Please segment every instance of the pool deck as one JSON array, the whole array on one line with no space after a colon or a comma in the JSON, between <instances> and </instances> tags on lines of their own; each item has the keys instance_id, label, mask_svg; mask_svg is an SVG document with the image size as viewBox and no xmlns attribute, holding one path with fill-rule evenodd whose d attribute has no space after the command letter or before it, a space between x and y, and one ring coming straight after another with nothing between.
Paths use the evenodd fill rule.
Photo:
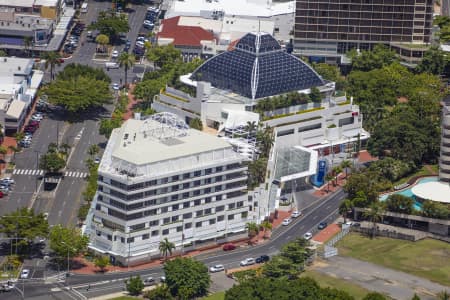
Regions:
<instances>
[{"instance_id":1,"label":"pool deck","mask_svg":"<svg viewBox=\"0 0 450 300\"><path fill-rule=\"evenodd\" d=\"M428 178L436 177L437 179L437 175L426 175L424 176L418 176L411 178L408 182L407 181L408 185L401 189L397 190L384 192L379 194L379 198L383 197L382 196L394 194L403 192L404 191L413 187L418 184L421 179Z\"/></svg>"}]
</instances>

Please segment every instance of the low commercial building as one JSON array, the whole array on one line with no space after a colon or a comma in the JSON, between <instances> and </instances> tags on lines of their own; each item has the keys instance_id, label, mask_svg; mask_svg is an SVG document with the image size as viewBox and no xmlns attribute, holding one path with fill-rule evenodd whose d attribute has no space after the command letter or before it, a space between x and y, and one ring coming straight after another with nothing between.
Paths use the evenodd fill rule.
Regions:
<instances>
[{"instance_id":1,"label":"low commercial building","mask_svg":"<svg viewBox=\"0 0 450 300\"><path fill-rule=\"evenodd\" d=\"M38 89L43 78L43 71L33 70L34 63L34 59L29 59L10 57L0 57L0 122L6 135L11 135L17 132L23 126L27 113L30 111Z\"/></svg>"},{"instance_id":2,"label":"low commercial building","mask_svg":"<svg viewBox=\"0 0 450 300\"><path fill-rule=\"evenodd\" d=\"M90 243L89 248L97 252L110 255L113 260L124 265L132 265L159 257L159 244L165 238L174 243L178 251L191 249L206 241L226 241L229 236L245 232L246 223L252 219L247 194L247 168L243 163L245 158L232 150L232 146L224 140L197 130L189 129L185 122L175 115L168 113L156 114L145 120L130 119L112 133L99 166L98 190L87 219L86 233L90 234Z\"/></svg>"}]
</instances>

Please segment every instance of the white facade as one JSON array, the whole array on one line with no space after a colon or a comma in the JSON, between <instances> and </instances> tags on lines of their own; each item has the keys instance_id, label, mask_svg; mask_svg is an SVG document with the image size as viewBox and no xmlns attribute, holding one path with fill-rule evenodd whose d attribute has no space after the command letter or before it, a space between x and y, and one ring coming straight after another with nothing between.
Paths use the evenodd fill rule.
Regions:
<instances>
[{"instance_id":1,"label":"white facade","mask_svg":"<svg viewBox=\"0 0 450 300\"><path fill-rule=\"evenodd\" d=\"M113 131L99 167L98 191L92 206L93 217L88 219L87 231L90 235L90 248L101 253L107 253L123 264L135 264L159 257L159 242L165 238L174 243L178 250L193 248L200 242L222 239L233 233L244 232L246 223L254 217L250 215L248 197L246 192L247 184L246 166L242 165L244 158L232 150L231 145L221 139L196 130L186 129L181 121L167 125L166 119L137 120L129 120L120 128ZM164 113L154 116L163 115L176 119L172 114Z\"/></svg>"}]
</instances>

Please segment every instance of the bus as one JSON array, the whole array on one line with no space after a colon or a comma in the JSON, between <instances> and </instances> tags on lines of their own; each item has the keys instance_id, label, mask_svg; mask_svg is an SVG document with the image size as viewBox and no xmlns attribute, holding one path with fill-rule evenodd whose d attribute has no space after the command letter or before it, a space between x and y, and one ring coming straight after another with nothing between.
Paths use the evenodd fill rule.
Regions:
<instances>
[{"instance_id":1,"label":"bus","mask_svg":"<svg viewBox=\"0 0 450 300\"><path fill-rule=\"evenodd\" d=\"M86 2L84 2L81 7L81 13L87 13L88 11L88 3Z\"/></svg>"}]
</instances>

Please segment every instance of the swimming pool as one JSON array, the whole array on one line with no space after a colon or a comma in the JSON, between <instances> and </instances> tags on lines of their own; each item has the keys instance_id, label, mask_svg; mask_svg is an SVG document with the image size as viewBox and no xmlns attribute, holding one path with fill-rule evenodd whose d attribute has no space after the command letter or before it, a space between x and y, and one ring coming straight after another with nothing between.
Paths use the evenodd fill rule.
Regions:
<instances>
[{"instance_id":1,"label":"swimming pool","mask_svg":"<svg viewBox=\"0 0 450 300\"><path fill-rule=\"evenodd\" d=\"M429 182L434 182L438 181L438 177L425 177L420 179L419 179L416 184L409 186L407 189L398 192L388 193L390 194L385 194L379 197L380 202L381 201L385 201L389 196L394 194L398 194L415 199L415 198L412 192L412 187L416 186L417 185ZM422 208L422 203L416 201L413 207L417 210L421 210Z\"/></svg>"}]
</instances>

